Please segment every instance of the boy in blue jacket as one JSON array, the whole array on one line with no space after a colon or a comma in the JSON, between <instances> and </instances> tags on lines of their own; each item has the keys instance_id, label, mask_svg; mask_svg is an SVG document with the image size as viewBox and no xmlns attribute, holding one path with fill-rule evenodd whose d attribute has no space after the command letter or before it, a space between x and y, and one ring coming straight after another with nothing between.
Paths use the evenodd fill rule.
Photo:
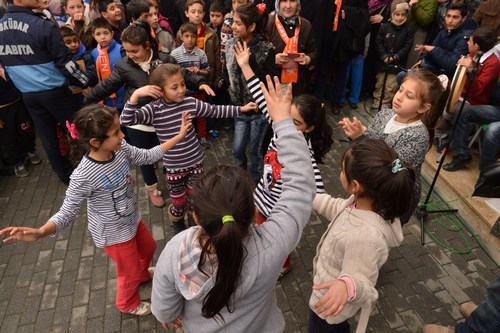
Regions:
<instances>
[{"instance_id":1,"label":"boy in blue jacket","mask_svg":"<svg viewBox=\"0 0 500 333\"><path fill-rule=\"evenodd\" d=\"M92 34L98 45L97 47L92 50L92 57L95 64L99 81L100 82L111 74L117 61L122 58L120 50L122 46L113 39L113 27L103 18L96 18L92 23ZM104 99L104 103L109 106L118 109L120 112L123 108L124 88L123 85L119 90Z\"/></svg>"}]
</instances>

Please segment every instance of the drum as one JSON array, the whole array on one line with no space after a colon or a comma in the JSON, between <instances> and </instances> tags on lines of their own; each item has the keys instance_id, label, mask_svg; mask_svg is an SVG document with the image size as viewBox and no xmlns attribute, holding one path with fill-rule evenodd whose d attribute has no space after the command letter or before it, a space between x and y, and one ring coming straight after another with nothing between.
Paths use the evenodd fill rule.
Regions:
<instances>
[{"instance_id":1,"label":"drum","mask_svg":"<svg viewBox=\"0 0 500 333\"><path fill-rule=\"evenodd\" d=\"M467 75L466 76L467 71L467 67L459 65L458 64L450 86L450 93L448 97L447 102L445 109L447 112L452 113L454 112L454 107L456 103L459 99L461 95L466 81Z\"/></svg>"}]
</instances>

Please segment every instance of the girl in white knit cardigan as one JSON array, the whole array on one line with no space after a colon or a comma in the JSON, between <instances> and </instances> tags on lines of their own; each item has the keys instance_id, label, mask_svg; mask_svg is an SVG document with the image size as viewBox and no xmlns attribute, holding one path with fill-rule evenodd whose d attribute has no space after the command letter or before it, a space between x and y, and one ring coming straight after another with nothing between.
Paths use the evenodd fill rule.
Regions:
<instances>
[{"instance_id":1,"label":"girl in white knit cardigan","mask_svg":"<svg viewBox=\"0 0 500 333\"><path fill-rule=\"evenodd\" d=\"M399 159L397 153L382 140L374 139L366 139L355 143L347 149L342 158L342 170L339 178L345 190L351 194L349 199L334 198L327 194L317 194L313 203L314 210L331 221L317 247L317 253L313 262L314 284L310 304L309 332L349 332L349 318L355 315L358 310L376 301L379 296L375 287L380 267L386 262L390 248L399 246L403 239L403 231L398 217L407 210L412 196L415 179L414 170Z\"/></svg>"}]
</instances>

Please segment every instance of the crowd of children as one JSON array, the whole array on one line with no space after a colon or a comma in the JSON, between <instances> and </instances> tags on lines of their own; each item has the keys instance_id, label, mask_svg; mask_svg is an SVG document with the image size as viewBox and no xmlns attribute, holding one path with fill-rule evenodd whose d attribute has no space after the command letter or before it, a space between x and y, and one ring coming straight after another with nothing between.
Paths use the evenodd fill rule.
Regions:
<instances>
[{"instance_id":1,"label":"crowd of children","mask_svg":"<svg viewBox=\"0 0 500 333\"><path fill-rule=\"evenodd\" d=\"M404 72L414 44L414 23L420 21L424 1L333 1L315 8L330 17L323 23L300 16L301 0L276 0L271 7L246 0L232 0L229 13L224 2L197 0L177 1L174 10L157 0L94 0L66 0L61 3L62 13L50 12L48 3L38 4L38 0L12 0L0 24L0 138L7 156L5 160L19 177L29 176L28 165L42 162L35 149L35 126L56 174L69 185L62 208L40 228L9 227L0 231L5 241L33 241L59 232L73 221L83 202L87 200L88 226L95 244L115 262L117 275L116 306L121 312L138 315L153 313L166 328L183 326L188 330L250 332L284 331L285 321L277 306L275 281L291 269L290 254L299 241L312 209L332 221L319 242L315 259L309 319L309 332L349 332L348 318L378 298L375 285L380 267L387 261L389 249L403 242L402 226L409 221L420 197L420 170L447 100L449 68L427 66L436 54L448 54L443 45L418 45L414 48L423 55L422 69L409 70L399 85L396 74ZM452 4L443 16L449 35L439 32L436 39L454 45L469 37L469 55L458 62L469 69L480 63L469 104L486 104L500 74L500 63L493 50L496 41L495 28L483 27L470 34L461 28L467 21L464 6ZM372 54L375 73L372 108L380 111L367 128L357 119L342 118L339 123L352 142L342 156L340 182L351 197L345 200L326 195L319 167L332 145L332 128L325 118L328 109L338 116L346 99L356 109L362 89L363 63ZM187 212L194 226L172 238L160 256L156 269L149 267L157 245L139 216L130 164L139 165L152 205L162 208L166 202L159 186L155 163L161 160L171 203L167 209L168 219L180 232ZM204 172L204 150L211 146L207 138L219 136L215 124L217 118L234 118L233 155L237 167L217 166ZM69 133L72 148L82 152L75 167L62 152L65 139L56 133L62 128ZM138 284L153 279L152 304L138 300ZM452 171L471 159L464 151L448 169ZM326 95L330 64L333 68L330 96ZM376 30L369 26L383 21L383 11L391 17ZM169 15L182 12L184 24ZM26 75L36 70L33 82ZM453 121L453 115L445 114L445 120ZM438 130L445 131L443 120Z\"/></svg>"}]
</instances>

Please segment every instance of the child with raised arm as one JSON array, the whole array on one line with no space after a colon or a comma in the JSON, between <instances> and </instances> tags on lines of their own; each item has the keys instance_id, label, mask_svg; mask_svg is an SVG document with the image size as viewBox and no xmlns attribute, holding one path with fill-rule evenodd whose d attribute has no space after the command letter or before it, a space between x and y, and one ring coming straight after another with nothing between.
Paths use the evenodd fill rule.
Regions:
<instances>
[{"instance_id":1,"label":"child with raised arm","mask_svg":"<svg viewBox=\"0 0 500 333\"><path fill-rule=\"evenodd\" d=\"M325 189L318 163L322 163L324 157L329 150L333 142L332 135L332 129L325 118L325 108L319 99L311 95L303 94L292 99L291 116L298 131L303 133L309 148L310 160L314 170L316 193L323 193ZM283 189L283 181L281 177L281 158L278 154L276 146L277 138L274 134L264 157L264 173L254 192L254 199L258 210L257 223L260 224L264 223L281 196ZM272 121L268 113L267 105L260 87L260 82L249 65L250 51L246 43L238 42L234 48L234 54L248 85L249 90L260 109L271 125ZM280 278L286 274L291 268L290 256L288 256L281 270Z\"/></svg>"},{"instance_id":2,"label":"child with raised arm","mask_svg":"<svg viewBox=\"0 0 500 333\"><path fill-rule=\"evenodd\" d=\"M274 86L268 76L269 92L262 86L277 138L276 145L282 159L283 192L265 224L260 225L254 224L253 182L246 172L235 166L218 166L211 169L197 181L193 190L194 219L198 226L190 228L172 238L163 251L158 261L153 281L152 302L152 312L165 328L184 326L186 332L202 331L206 333L219 332L243 333L250 332L284 332L285 320L277 304L275 289L281 266L285 258L297 244L310 215L311 203L315 191L313 174L308 148L302 133L297 131L290 116L291 100L291 85L285 97L281 93L279 81L275 78Z\"/></svg>"},{"instance_id":3,"label":"child with raised arm","mask_svg":"<svg viewBox=\"0 0 500 333\"><path fill-rule=\"evenodd\" d=\"M334 198L327 194L317 194L313 202L313 207L316 212L331 221L319 242L316 255L313 261L313 289L309 304L311 309L308 328L310 333L350 333L348 319L355 315L359 310L372 304L377 300L378 294L375 288L380 268L387 260L390 248L399 246L403 240L403 230L398 217L406 212L411 200L415 179L414 170L406 163L400 160L395 151L382 140L368 139L356 142L345 151L342 158L340 180L344 189L352 195L348 199Z\"/></svg>"},{"instance_id":4,"label":"child with raised arm","mask_svg":"<svg viewBox=\"0 0 500 333\"><path fill-rule=\"evenodd\" d=\"M72 174L66 197L60 210L40 228L10 227L0 230L0 235L5 235L4 243L17 240L26 241L35 241L49 235L54 235L73 222L84 201L87 200L88 227L96 247L103 249L116 264L117 287L116 306L122 312L135 315L145 315L150 313L150 304L139 300L138 285L151 279L151 273L148 268L157 245L141 218L134 192L134 182L130 170L129 164L149 164L158 160L185 137L190 126L188 114L183 114L181 123L176 134L169 140L149 150L141 149L127 144L121 131L117 110L101 104L94 104L83 108L75 114L74 124L67 123L70 134L77 144L87 151L78 166Z\"/></svg>"},{"instance_id":5,"label":"child with raised arm","mask_svg":"<svg viewBox=\"0 0 500 333\"><path fill-rule=\"evenodd\" d=\"M177 132L180 125L182 112L189 112L193 119L197 116L208 116L216 118L233 117L238 116L242 112L246 112L255 109L255 103L251 102L244 106L214 106L191 97L186 97L186 86L179 65L169 64L162 64L152 73L149 80L151 85L145 86L134 91L124 108L121 118L122 125L127 126L131 125L144 124L153 126L161 143L168 140ZM203 172L203 151L194 131L194 129L190 129L185 139L163 157L165 175L172 203L168 208L168 215L171 222L177 227L184 226L183 220L188 206L187 197L191 190L193 181ZM151 97L156 100L145 105L139 109L138 103L140 99L146 97Z\"/></svg>"},{"instance_id":6,"label":"child with raised arm","mask_svg":"<svg viewBox=\"0 0 500 333\"><path fill-rule=\"evenodd\" d=\"M346 118L339 122L348 137L354 140L363 136L382 139L397 152L401 160L408 162L415 170L417 177L413 199L406 213L400 219L402 224L409 222L411 216L419 201L421 189L420 180L421 167L425 159L426 154L432 143L435 128L437 121L441 115L448 95L446 85L435 75L425 68L414 71L410 71L403 81L392 102L392 109L383 109L377 114L368 128L364 127L355 116L352 121ZM441 75L441 79L445 80L445 76Z\"/></svg>"}]
</instances>

